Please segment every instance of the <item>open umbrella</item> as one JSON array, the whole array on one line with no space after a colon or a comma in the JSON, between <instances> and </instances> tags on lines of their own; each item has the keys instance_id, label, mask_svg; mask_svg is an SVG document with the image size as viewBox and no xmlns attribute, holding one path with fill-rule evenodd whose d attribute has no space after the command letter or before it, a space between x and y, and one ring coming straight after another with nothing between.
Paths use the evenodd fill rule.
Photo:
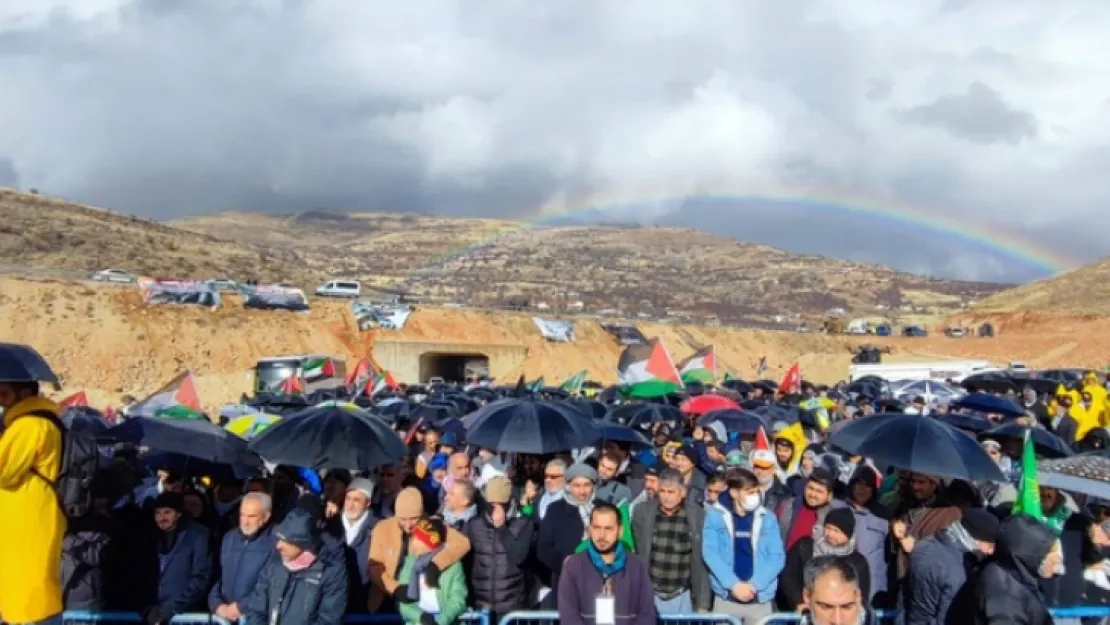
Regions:
<instances>
[{"instance_id":1,"label":"open umbrella","mask_svg":"<svg viewBox=\"0 0 1110 625\"><path fill-rule=\"evenodd\" d=\"M940 421L962 430L977 434L992 429L996 424L988 420L984 414L980 413L948 413L930 415Z\"/></svg>"},{"instance_id":2,"label":"open umbrella","mask_svg":"<svg viewBox=\"0 0 1110 625\"><path fill-rule=\"evenodd\" d=\"M208 420L161 418L137 416L129 418L107 431L104 436L118 442L128 442L157 451L174 453L200 460L240 467L260 468L262 464L258 457L249 451L245 441Z\"/></svg>"},{"instance_id":3,"label":"open umbrella","mask_svg":"<svg viewBox=\"0 0 1110 625\"><path fill-rule=\"evenodd\" d=\"M999 414L1007 416L1018 417L1023 416L1026 411L1011 400L985 393L978 393L969 394L954 401L952 405L956 407L965 408L989 414Z\"/></svg>"},{"instance_id":4,"label":"open umbrella","mask_svg":"<svg viewBox=\"0 0 1110 625\"><path fill-rule=\"evenodd\" d=\"M852 421L837 429L829 438L829 444L852 454L871 458L878 466L891 466L932 476L971 480L1003 481L1004 477L996 464L973 437L958 429L935 419L914 415L881 413Z\"/></svg>"},{"instance_id":5,"label":"open umbrella","mask_svg":"<svg viewBox=\"0 0 1110 625\"><path fill-rule=\"evenodd\" d=\"M1040 485L1099 498L1110 499L1110 451L1102 450L1064 458L1044 460L1037 462L1037 475Z\"/></svg>"},{"instance_id":6,"label":"open umbrella","mask_svg":"<svg viewBox=\"0 0 1110 625\"><path fill-rule=\"evenodd\" d=\"M285 417L265 430L249 444L251 450L272 463L319 469L370 470L397 462L404 458L409 450L384 419L377 418L359 409L338 405L309 408Z\"/></svg>"},{"instance_id":7,"label":"open umbrella","mask_svg":"<svg viewBox=\"0 0 1110 625\"><path fill-rule=\"evenodd\" d=\"M585 414L595 419L602 419L606 417L609 411L607 406L597 401L586 399L575 399L568 402L580 410Z\"/></svg>"},{"instance_id":8,"label":"open umbrella","mask_svg":"<svg viewBox=\"0 0 1110 625\"><path fill-rule=\"evenodd\" d=\"M103 413L96 409L88 406L71 406L64 409L59 418L69 431L87 433L95 438L103 437L112 426L104 417Z\"/></svg>"},{"instance_id":9,"label":"open umbrella","mask_svg":"<svg viewBox=\"0 0 1110 625\"><path fill-rule=\"evenodd\" d=\"M599 424L601 431L601 438L594 443L609 442L614 442L624 444L634 448L648 448L652 447L652 442L643 434L639 431L631 427L619 424L603 422Z\"/></svg>"},{"instance_id":10,"label":"open umbrella","mask_svg":"<svg viewBox=\"0 0 1110 625\"><path fill-rule=\"evenodd\" d=\"M713 410L732 409L738 409L739 405L732 399L716 394L706 394L690 398L681 404L680 409L683 413L694 415L701 415Z\"/></svg>"},{"instance_id":11,"label":"open umbrella","mask_svg":"<svg viewBox=\"0 0 1110 625\"><path fill-rule=\"evenodd\" d=\"M751 384L743 380L737 379L730 379L722 382L720 386L735 392L744 394L751 393L753 389Z\"/></svg>"},{"instance_id":12,"label":"open umbrella","mask_svg":"<svg viewBox=\"0 0 1110 625\"><path fill-rule=\"evenodd\" d=\"M673 426L680 424L684 418L680 410L676 407L670 405L653 403L632 403L620 405L614 408L606 415L605 421L629 426L634 428L647 429L655 423L667 423Z\"/></svg>"},{"instance_id":13,"label":"open umbrella","mask_svg":"<svg viewBox=\"0 0 1110 625\"><path fill-rule=\"evenodd\" d=\"M439 402L424 402L412 406L408 415L409 419L413 421L421 420L422 422L430 427L439 427L439 424L453 418L457 418L461 416L461 412L453 403Z\"/></svg>"},{"instance_id":14,"label":"open umbrella","mask_svg":"<svg viewBox=\"0 0 1110 625\"><path fill-rule=\"evenodd\" d=\"M1023 441L1026 431L1030 431L1035 454L1047 458L1061 458L1073 455L1074 451L1064 440L1055 434L1042 428L1029 428L1016 423L1008 423L978 434L980 440L989 439L1000 441L1008 439Z\"/></svg>"},{"instance_id":15,"label":"open umbrella","mask_svg":"<svg viewBox=\"0 0 1110 625\"><path fill-rule=\"evenodd\" d=\"M261 474L263 468L255 456L254 462L247 464L233 464L212 462L177 453L151 450L139 457L139 462L151 470L169 470L185 477L209 477L219 481L228 482L245 479Z\"/></svg>"},{"instance_id":16,"label":"open umbrella","mask_svg":"<svg viewBox=\"0 0 1110 625\"><path fill-rule=\"evenodd\" d=\"M764 418L758 413L736 409L711 410L698 418L697 424L704 427L716 422L721 422L729 433L737 433L741 435L750 435L761 429L768 430L768 425Z\"/></svg>"},{"instance_id":17,"label":"open umbrella","mask_svg":"<svg viewBox=\"0 0 1110 625\"><path fill-rule=\"evenodd\" d=\"M0 343L0 381L9 382L43 382L52 383L55 387L59 386L59 380L45 360L35 349L27 345L12 343Z\"/></svg>"},{"instance_id":18,"label":"open umbrella","mask_svg":"<svg viewBox=\"0 0 1110 625\"><path fill-rule=\"evenodd\" d=\"M577 449L592 445L601 437L601 431L598 422L588 417L568 403L548 401L537 402L515 399L508 399L491 403L473 414L467 426L467 442L477 447L502 452L511 452L531 454L547 454Z\"/></svg>"},{"instance_id":19,"label":"open umbrella","mask_svg":"<svg viewBox=\"0 0 1110 625\"><path fill-rule=\"evenodd\" d=\"M272 425L281 418L277 416L263 413L256 413L243 415L230 420L224 427L224 429L246 440L250 440Z\"/></svg>"}]
</instances>

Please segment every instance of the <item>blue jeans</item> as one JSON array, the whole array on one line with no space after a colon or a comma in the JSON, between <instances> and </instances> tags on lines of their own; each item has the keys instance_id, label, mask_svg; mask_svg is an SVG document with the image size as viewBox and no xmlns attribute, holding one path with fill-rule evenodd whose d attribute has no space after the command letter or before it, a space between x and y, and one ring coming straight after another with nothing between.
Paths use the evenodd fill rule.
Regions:
<instances>
[{"instance_id":1,"label":"blue jeans","mask_svg":"<svg viewBox=\"0 0 1110 625\"><path fill-rule=\"evenodd\" d=\"M13 625L63 625L64 621L63 617L63 613L58 613L58 614L39 621L25 624L10 624Z\"/></svg>"},{"instance_id":2,"label":"blue jeans","mask_svg":"<svg viewBox=\"0 0 1110 625\"><path fill-rule=\"evenodd\" d=\"M671 599L665 600L655 596L654 601L657 611L661 615L667 614L684 615L688 615L694 612L690 591L686 590Z\"/></svg>"}]
</instances>

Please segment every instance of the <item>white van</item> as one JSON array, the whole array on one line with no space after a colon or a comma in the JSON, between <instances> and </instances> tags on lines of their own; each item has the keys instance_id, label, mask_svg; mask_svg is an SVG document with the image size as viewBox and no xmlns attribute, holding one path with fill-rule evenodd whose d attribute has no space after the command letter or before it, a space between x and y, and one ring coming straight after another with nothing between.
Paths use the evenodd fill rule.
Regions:
<instances>
[{"instance_id":1,"label":"white van","mask_svg":"<svg viewBox=\"0 0 1110 625\"><path fill-rule=\"evenodd\" d=\"M358 281L342 280L332 280L317 288L315 292L317 296L326 297L353 298L357 298L361 296L361 285Z\"/></svg>"}]
</instances>

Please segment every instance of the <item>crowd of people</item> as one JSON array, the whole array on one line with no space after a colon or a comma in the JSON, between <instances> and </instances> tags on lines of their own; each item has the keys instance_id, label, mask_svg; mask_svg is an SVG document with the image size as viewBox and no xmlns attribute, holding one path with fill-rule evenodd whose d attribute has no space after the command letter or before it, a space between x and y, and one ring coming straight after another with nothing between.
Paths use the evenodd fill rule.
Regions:
<instances>
[{"instance_id":1,"label":"crowd of people","mask_svg":"<svg viewBox=\"0 0 1110 625\"><path fill-rule=\"evenodd\" d=\"M776 612L799 613L806 624L839 625L873 622L879 610L897 611L906 624L1048 624L1050 607L1102 603L1107 582L1101 550L1109 544L1110 502L1085 500L1051 488L1040 489L1045 522L1011 513L1013 484L972 483L903 471L882 472L868 461L827 447L821 426L778 423L749 437L736 437L719 422L702 428L693 423L652 423L648 450L610 441L596 448L539 456L471 448L453 433L419 427L406 460L362 474L278 466L267 475L241 480L146 468L139 450L121 447L90 483L93 507L80 518L64 518L53 487L61 462L63 432L50 418L26 418L60 413L57 405L40 395L37 382L0 382L4 429L0 446L0 618L9 623L60 622L63 610L138 612L147 625L167 625L176 614L201 612L252 625L333 625L353 614L395 614L411 625L451 625L471 609L488 611L492 620L518 610L555 609L564 625L649 625L661 614L723 613L753 624ZM1066 422L1038 398L1025 396L1029 426L1059 428ZM982 445L1012 476L1021 448L987 439ZM867 414L872 397L837 403L831 422ZM1106 396L1098 378L1089 378L1078 392ZM1090 429L1076 443L1100 445ZM818 397L829 389L806 385L804 393Z\"/></svg>"}]
</instances>

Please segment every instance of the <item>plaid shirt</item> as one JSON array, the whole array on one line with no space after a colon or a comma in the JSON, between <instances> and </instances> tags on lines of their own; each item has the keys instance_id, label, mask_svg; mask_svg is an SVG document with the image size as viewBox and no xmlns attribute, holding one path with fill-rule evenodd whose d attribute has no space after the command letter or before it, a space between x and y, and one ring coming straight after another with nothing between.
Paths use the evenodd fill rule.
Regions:
<instances>
[{"instance_id":1,"label":"plaid shirt","mask_svg":"<svg viewBox=\"0 0 1110 625\"><path fill-rule=\"evenodd\" d=\"M650 561L650 576L655 587L655 593L663 599L668 601L689 588L693 551L692 532L684 506L669 517L657 510L656 514Z\"/></svg>"}]
</instances>

